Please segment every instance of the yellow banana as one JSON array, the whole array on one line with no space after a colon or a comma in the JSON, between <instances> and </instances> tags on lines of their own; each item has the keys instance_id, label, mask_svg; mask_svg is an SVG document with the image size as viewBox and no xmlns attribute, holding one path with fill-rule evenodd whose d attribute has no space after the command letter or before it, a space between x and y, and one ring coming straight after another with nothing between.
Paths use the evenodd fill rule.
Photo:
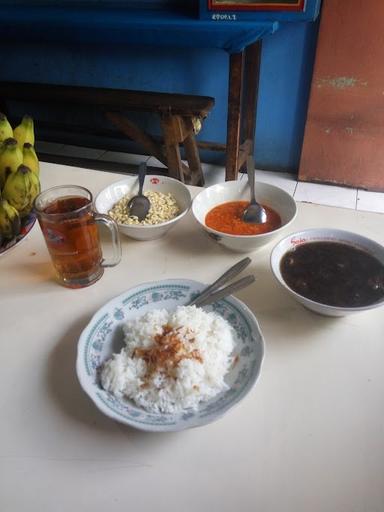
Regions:
<instances>
[{"instance_id":1,"label":"yellow banana","mask_svg":"<svg viewBox=\"0 0 384 512\"><path fill-rule=\"evenodd\" d=\"M27 215L32 209L34 200L40 190L39 178L25 165L20 165L15 173L11 173L6 180L3 191L3 198L7 200L13 207L17 209L21 217Z\"/></svg>"},{"instance_id":2,"label":"yellow banana","mask_svg":"<svg viewBox=\"0 0 384 512\"><path fill-rule=\"evenodd\" d=\"M39 162L34 148L32 144L28 143L24 143L23 150L23 164L30 168L38 177L39 175Z\"/></svg>"},{"instance_id":3,"label":"yellow banana","mask_svg":"<svg viewBox=\"0 0 384 512\"><path fill-rule=\"evenodd\" d=\"M7 138L2 144L0 151L0 187L3 187L7 178L10 173L15 173L18 168L23 162L23 156L21 151L18 145L16 140L12 138Z\"/></svg>"},{"instance_id":4,"label":"yellow banana","mask_svg":"<svg viewBox=\"0 0 384 512\"><path fill-rule=\"evenodd\" d=\"M34 200L39 193L40 193L41 189L39 177L35 172L31 171L31 173L29 176L30 181L31 185L31 198L32 196L31 203L31 208L32 210Z\"/></svg>"},{"instance_id":5,"label":"yellow banana","mask_svg":"<svg viewBox=\"0 0 384 512\"><path fill-rule=\"evenodd\" d=\"M13 136L13 131L11 126L7 118L4 114L0 113L0 142L4 141L5 139L12 138Z\"/></svg>"},{"instance_id":6,"label":"yellow banana","mask_svg":"<svg viewBox=\"0 0 384 512\"><path fill-rule=\"evenodd\" d=\"M34 131L34 123L32 117L25 115L22 119L21 123L15 128L13 132L13 136L17 141L20 148L23 149L23 145L26 143L31 143L29 144L34 145L35 140Z\"/></svg>"},{"instance_id":7,"label":"yellow banana","mask_svg":"<svg viewBox=\"0 0 384 512\"><path fill-rule=\"evenodd\" d=\"M4 199L0 199L0 234L2 239L11 239L19 234L20 230L20 217L18 211L12 206Z\"/></svg>"}]
</instances>

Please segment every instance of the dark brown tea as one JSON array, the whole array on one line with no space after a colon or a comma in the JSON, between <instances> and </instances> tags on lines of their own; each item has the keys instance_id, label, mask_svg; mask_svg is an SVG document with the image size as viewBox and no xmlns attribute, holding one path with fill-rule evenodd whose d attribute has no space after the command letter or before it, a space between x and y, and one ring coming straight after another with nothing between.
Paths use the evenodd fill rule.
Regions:
<instances>
[{"instance_id":1,"label":"dark brown tea","mask_svg":"<svg viewBox=\"0 0 384 512\"><path fill-rule=\"evenodd\" d=\"M384 298L384 265L377 259L368 253L345 243L333 242L309 242L298 246L284 255L281 262L280 268L283 279L292 290L301 295L312 300L323 304L340 307L357 307L368 306Z\"/></svg>"},{"instance_id":2,"label":"dark brown tea","mask_svg":"<svg viewBox=\"0 0 384 512\"><path fill-rule=\"evenodd\" d=\"M44 208L39 216L39 222L42 230L55 268L59 278L63 281L72 283L73 288L78 282L81 287L88 281L93 282L96 276L100 277L103 271L100 265L102 258L98 230L91 207L91 203L88 198L79 196L65 196L54 201Z\"/></svg>"}]
</instances>

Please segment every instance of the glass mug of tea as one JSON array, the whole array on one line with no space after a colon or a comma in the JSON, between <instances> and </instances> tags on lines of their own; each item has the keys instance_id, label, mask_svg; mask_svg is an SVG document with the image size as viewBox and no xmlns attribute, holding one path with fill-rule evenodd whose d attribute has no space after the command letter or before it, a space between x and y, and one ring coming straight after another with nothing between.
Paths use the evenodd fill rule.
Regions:
<instances>
[{"instance_id":1,"label":"glass mug of tea","mask_svg":"<svg viewBox=\"0 0 384 512\"><path fill-rule=\"evenodd\" d=\"M119 234L117 224L108 216L96 213L93 209L93 200L91 192L84 187L71 185L53 187L40 193L35 200L35 211L47 245L57 277L61 284L71 288L80 288L88 286L96 282L103 274L105 267L112 267L118 264L121 258L121 250ZM113 253L111 261L105 261L103 258L98 224L103 224L109 229L112 241Z\"/></svg>"}]
</instances>

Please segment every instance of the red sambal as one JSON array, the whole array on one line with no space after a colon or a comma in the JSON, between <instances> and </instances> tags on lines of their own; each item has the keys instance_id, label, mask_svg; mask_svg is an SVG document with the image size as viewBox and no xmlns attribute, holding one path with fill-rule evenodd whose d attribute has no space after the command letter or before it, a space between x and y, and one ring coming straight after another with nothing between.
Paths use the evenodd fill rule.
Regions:
<instances>
[{"instance_id":1,"label":"red sambal","mask_svg":"<svg viewBox=\"0 0 384 512\"><path fill-rule=\"evenodd\" d=\"M281 219L278 213L270 207L263 205L267 215L267 221L262 224L252 224L244 222L242 218L244 211L249 204L249 201L231 201L219 205L210 210L207 214L205 220L206 227L228 234L235 235L252 235L266 233L275 230L281 226Z\"/></svg>"}]
</instances>

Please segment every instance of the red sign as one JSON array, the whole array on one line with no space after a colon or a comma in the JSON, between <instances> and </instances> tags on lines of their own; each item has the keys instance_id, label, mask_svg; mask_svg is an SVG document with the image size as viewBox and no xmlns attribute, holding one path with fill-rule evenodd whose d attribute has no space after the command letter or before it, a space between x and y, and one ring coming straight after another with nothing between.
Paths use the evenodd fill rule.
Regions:
<instances>
[{"instance_id":1,"label":"red sign","mask_svg":"<svg viewBox=\"0 0 384 512\"><path fill-rule=\"evenodd\" d=\"M259 10L266 11L303 11L305 6L305 0L265 0L261 1L243 0L235 1L237 0L208 0L208 9L212 11L228 10L235 11L255 11Z\"/></svg>"}]
</instances>

